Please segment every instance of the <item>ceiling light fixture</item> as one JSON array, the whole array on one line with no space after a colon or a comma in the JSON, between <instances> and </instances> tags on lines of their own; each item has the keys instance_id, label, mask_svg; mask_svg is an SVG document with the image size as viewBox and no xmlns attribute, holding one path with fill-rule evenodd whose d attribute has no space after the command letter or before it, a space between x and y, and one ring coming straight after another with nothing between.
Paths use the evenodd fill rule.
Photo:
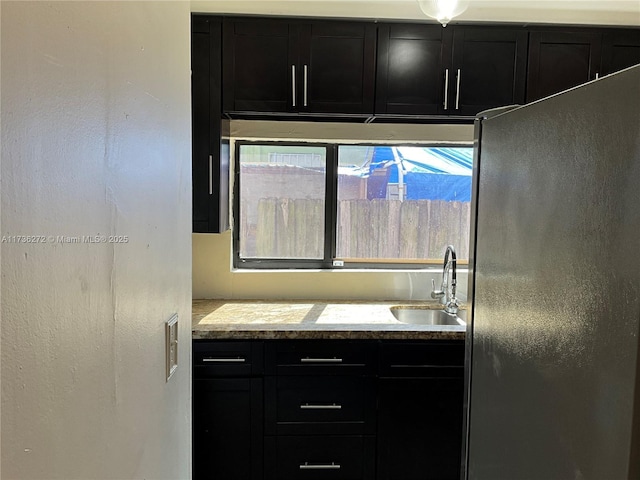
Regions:
<instances>
[{"instance_id":1,"label":"ceiling light fixture","mask_svg":"<svg viewBox=\"0 0 640 480\"><path fill-rule=\"evenodd\" d=\"M424 14L439 21L444 27L455 17L459 15L465 11L469 4L469 0L418 0L419 5Z\"/></svg>"}]
</instances>

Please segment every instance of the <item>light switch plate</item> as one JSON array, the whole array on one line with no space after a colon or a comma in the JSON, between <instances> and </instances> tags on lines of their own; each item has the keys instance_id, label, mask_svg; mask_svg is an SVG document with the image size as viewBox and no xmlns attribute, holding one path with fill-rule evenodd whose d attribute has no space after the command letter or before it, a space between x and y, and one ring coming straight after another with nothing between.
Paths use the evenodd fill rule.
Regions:
<instances>
[{"instance_id":1,"label":"light switch plate","mask_svg":"<svg viewBox=\"0 0 640 480\"><path fill-rule=\"evenodd\" d=\"M178 358L178 314L176 313L166 322L166 379L168 381L177 368Z\"/></svg>"}]
</instances>

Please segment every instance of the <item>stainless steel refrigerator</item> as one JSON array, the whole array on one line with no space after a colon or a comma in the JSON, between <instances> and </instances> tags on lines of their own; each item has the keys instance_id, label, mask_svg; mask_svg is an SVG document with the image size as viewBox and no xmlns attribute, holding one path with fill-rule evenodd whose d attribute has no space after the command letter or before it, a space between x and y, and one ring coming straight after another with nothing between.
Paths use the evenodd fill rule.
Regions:
<instances>
[{"instance_id":1,"label":"stainless steel refrigerator","mask_svg":"<svg viewBox=\"0 0 640 480\"><path fill-rule=\"evenodd\" d=\"M640 479L640 104L640 65L540 101L503 112L489 112L476 120L476 158L474 188L469 293L472 303L467 339L467 369L466 468L462 467L467 479L498 480L595 480Z\"/></svg>"}]
</instances>

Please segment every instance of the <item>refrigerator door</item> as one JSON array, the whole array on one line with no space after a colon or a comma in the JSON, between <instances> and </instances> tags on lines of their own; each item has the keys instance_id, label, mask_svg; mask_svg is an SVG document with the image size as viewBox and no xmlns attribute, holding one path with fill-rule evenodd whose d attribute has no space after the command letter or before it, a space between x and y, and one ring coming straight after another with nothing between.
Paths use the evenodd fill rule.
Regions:
<instances>
[{"instance_id":1,"label":"refrigerator door","mask_svg":"<svg viewBox=\"0 0 640 480\"><path fill-rule=\"evenodd\" d=\"M640 321L640 65L543 100L482 121L479 130L479 164L474 204L476 232L469 295L473 295L472 315L467 337L470 367L466 450L468 479L499 480L640 479L639 325Z\"/></svg>"}]
</instances>

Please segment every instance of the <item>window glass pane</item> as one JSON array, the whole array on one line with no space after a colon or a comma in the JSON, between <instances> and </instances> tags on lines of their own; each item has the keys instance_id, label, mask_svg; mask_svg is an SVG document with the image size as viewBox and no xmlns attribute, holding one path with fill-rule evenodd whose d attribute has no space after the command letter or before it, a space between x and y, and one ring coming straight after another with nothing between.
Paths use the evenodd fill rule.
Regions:
<instances>
[{"instance_id":1,"label":"window glass pane","mask_svg":"<svg viewBox=\"0 0 640 480\"><path fill-rule=\"evenodd\" d=\"M267 145L240 145L239 153L240 183L240 204L239 233L239 258L314 259L323 259L324 253L326 147Z\"/></svg>"},{"instance_id":2,"label":"window glass pane","mask_svg":"<svg viewBox=\"0 0 640 480\"><path fill-rule=\"evenodd\" d=\"M405 261L441 260L447 245L452 243L456 249L458 259L468 259L473 147L340 146L338 153L338 189L337 258L354 260Z\"/></svg>"}]
</instances>

